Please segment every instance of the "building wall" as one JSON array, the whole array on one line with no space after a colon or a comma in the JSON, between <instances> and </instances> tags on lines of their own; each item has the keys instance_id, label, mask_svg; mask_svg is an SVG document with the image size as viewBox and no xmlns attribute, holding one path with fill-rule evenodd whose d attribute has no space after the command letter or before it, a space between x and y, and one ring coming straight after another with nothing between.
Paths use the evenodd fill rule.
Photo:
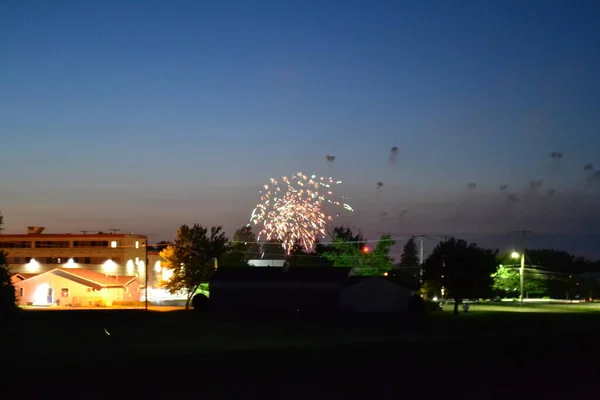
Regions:
<instances>
[{"instance_id":1,"label":"building wall","mask_svg":"<svg viewBox=\"0 0 600 400\"><path fill-rule=\"evenodd\" d=\"M364 280L349 287L342 291L341 298L341 303L342 309L347 311L352 310L356 312L367 313L385 313L408 312L410 299L414 292L410 290L379 277L372 277Z\"/></svg>"},{"instance_id":2,"label":"building wall","mask_svg":"<svg viewBox=\"0 0 600 400\"><path fill-rule=\"evenodd\" d=\"M162 265L162 259L158 253L152 252L154 253L148 253L148 284L150 288L158 288L162 280L163 271L164 269Z\"/></svg>"},{"instance_id":3,"label":"building wall","mask_svg":"<svg viewBox=\"0 0 600 400\"><path fill-rule=\"evenodd\" d=\"M104 234L99 235L47 234L37 235L0 235L0 248L8 253L7 260L12 273L43 273L59 267L64 268L84 268L106 274L122 276L138 276L143 283L145 279L146 247L147 240L146 236L136 235ZM98 242L101 246L90 246L84 243ZM38 247L50 245L59 247Z\"/></svg>"},{"instance_id":4,"label":"building wall","mask_svg":"<svg viewBox=\"0 0 600 400\"><path fill-rule=\"evenodd\" d=\"M96 291L89 287L51 273L44 274L16 283L15 288L17 292L18 300L18 305L26 305L29 303L36 305L45 305L52 304L59 300L61 305L73 304L73 298L93 298L97 299L101 298L100 292ZM52 299L48 298L48 288L52 288ZM65 294L62 289L69 289Z\"/></svg>"},{"instance_id":5,"label":"building wall","mask_svg":"<svg viewBox=\"0 0 600 400\"><path fill-rule=\"evenodd\" d=\"M211 282L210 289L210 307L217 311L302 311L337 312L340 308L340 285L336 284L315 282L310 284L297 282L286 283L258 282Z\"/></svg>"},{"instance_id":6,"label":"building wall","mask_svg":"<svg viewBox=\"0 0 600 400\"><path fill-rule=\"evenodd\" d=\"M124 301L140 301L141 299L142 291L144 286L140 280L135 280L123 289L123 293L122 298Z\"/></svg>"}]
</instances>

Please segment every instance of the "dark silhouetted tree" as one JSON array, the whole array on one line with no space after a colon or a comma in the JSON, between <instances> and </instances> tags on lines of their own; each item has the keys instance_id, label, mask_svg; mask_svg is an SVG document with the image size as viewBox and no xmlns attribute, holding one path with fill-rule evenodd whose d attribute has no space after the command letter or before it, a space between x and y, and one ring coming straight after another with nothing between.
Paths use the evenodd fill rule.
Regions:
<instances>
[{"instance_id":1,"label":"dark silhouetted tree","mask_svg":"<svg viewBox=\"0 0 600 400\"><path fill-rule=\"evenodd\" d=\"M285 260L287 255L287 250L283 248L282 241L280 240L273 239L268 241L262 245L262 258L270 260Z\"/></svg>"},{"instance_id":2,"label":"dark silhouetted tree","mask_svg":"<svg viewBox=\"0 0 600 400\"><path fill-rule=\"evenodd\" d=\"M404 268L419 268L419 262L418 249L414 237L411 237L404 246L403 251L399 265L399 267Z\"/></svg>"},{"instance_id":3,"label":"dark silhouetted tree","mask_svg":"<svg viewBox=\"0 0 600 400\"><path fill-rule=\"evenodd\" d=\"M487 297L491 294L492 280L491 276L496 269L496 251L481 248L474 244L469 244L465 241L452 238L446 241L439 243L424 263L424 277L426 281L438 282L446 289L448 297L454 299L455 303L454 312L458 313L458 308L464 299L472 298Z\"/></svg>"},{"instance_id":4,"label":"dark silhouetted tree","mask_svg":"<svg viewBox=\"0 0 600 400\"><path fill-rule=\"evenodd\" d=\"M166 248L168 246L172 244L172 242L168 241L161 241L156 244L151 246L148 246L148 252L160 252Z\"/></svg>"},{"instance_id":5,"label":"dark silhouetted tree","mask_svg":"<svg viewBox=\"0 0 600 400\"><path fill-rule=\"evenodd\" d=\"M15 288L12 283L10 271L7 262L7 254L4 250L0 250L0 327L4 326L8 323L10 319L15 313L17 309ZM0 234L2 233L3 227L3 218L0 213Z\"/></svg>"},{"instance_id":6,"label":"dark silhouetted tree","mask_svg":"<svg viewBox=\"0 0 600 400\"><path fill-rule=\"evenodd\" d=\"M287 258L287 264L291 267L297 267L318 266L320 257L313 253L306 252L302 245L296 241L290 250L290 252Z\"/></svg>"},{"instance_id":7,"label":"dark silhouetted tree","mask_svg":"<svg viewBox=\"0 0 600 400\"><path fill-rule=\"evenodd\" d=\"M199 224L194 224L193 226L183 225L177 230L177 236L173 245L166 248L161 254L164 260L163 265L172 271L172 277L162 285L172 293L183 291L187 293L186 309L188 309L190 301L202 283L208 283L215 270L215 261L222 257L229 249L229 240L222 231L222 226L214 226L209 229Z\"/></svg>"},{"instance_id":8,"label":"dark silhouetted tree","mask_svg":"<svg viewBox=\"0 0 600 400\"><path fill-rule=\"evenodd\" d=\"M253 232L251 227L246 225L235 232L233 241L230 246L228 251L219 260L219 265L224 266L236 267L239 266L248 266L248 260L260 258L260 247L256 236Z\"/></svg>"},{"instance_id":9,"label":"dark silhouetted tree","mask_svg":"<svg viewBox=\"0 0 600 400\"><path fill-rule=\"evenodd\" d=\"M419 287L420 263L417 246L414 237L412 237L405 243L400 261L397 266L397 268L394 272L394 275L401 284L412 289Z\"/></svg>"}]
</instances>

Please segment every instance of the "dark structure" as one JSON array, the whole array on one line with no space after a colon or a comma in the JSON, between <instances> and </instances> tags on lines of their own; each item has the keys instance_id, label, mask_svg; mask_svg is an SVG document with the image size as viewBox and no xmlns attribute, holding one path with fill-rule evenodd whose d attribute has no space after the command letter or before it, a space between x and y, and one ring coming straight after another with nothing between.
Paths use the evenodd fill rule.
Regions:
<instances>
[{"instance_id":1,"label":"dark structure","mask_svg":"<svg viewBox=\"0 0 600 400\"><path fill-rule=\"evenodd\" d=\"M340 293L347 285L351 268L341 268L293 267L285 268L271 267L267 268L247 267L220 267L210 281L210 310L220 312L283 313L319 313L338 312L340 308Z\"/></svg>"}]
</instances>

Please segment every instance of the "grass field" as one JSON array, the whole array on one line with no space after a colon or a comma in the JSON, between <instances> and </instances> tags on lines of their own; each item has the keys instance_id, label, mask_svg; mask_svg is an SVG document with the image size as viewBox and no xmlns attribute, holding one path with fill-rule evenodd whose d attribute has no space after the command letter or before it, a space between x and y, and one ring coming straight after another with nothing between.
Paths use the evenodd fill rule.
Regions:
<instances>
[{"instance_id":1,"label":"grass field","mask_svg":"<svg viewBox=\"0 0 600 400\"><path fill-rule=\"evenodd\" d=\"M393 398L413 392L424 398L439 396L455 398L489 398L493 394L520 398L514 393L538 397L547 389L552 396L563 394L571 398L596 388L596 379L585 374L594 372L600 352L596 343L600 328L600 310L593 305L537 305L523 307L503 305L473 305L469 313L440 312L422 319L367 320L353 321L332 318L319 320L230 318L202 315L186 311L160 312L129 310L25 311L17 324L0 334L1 343L11 343L2 350L2 358L11 360L11 389L20 398L39 398L35 391L22 392L21 387L43 388L44 393L60 393L67 381L71 390L88 390L83 398L129 397L135 395L157 396L192 395L196 389L204 398L249 398L250 394L260 393L260 398L302 398L319 396Z\"/></svg>"}]
</instances>

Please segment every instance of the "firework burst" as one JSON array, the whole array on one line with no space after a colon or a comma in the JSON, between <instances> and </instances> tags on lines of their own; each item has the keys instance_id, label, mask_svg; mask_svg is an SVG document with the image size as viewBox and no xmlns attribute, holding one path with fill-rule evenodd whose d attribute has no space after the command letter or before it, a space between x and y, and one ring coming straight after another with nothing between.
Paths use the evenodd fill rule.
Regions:
<instances>
[{"instance_id":1,"label":"firework burst","mask_svg":"<svg viewBox=\"0 0 600 400\"><path fill-rule=\"evenodd\" d=\"M332 187L342 183L329 178L309 176L299 172L289 177L284 176L279 179L271 178L268 184L264 184L261 194L260 202L253 211L250 220L254 225L263 225L258 235L258 239L281 241L288 254L295 243L300 243L306 250L313 249L316 238L320 236L325 236L328 223L332 222L334 217L326 212L328 208L343 209L353 211L352 207L344 201L345 197L338 201L334 196ZM339 212L336 212L335 216L339 216Z\"/></svg>"}]
</instances>

